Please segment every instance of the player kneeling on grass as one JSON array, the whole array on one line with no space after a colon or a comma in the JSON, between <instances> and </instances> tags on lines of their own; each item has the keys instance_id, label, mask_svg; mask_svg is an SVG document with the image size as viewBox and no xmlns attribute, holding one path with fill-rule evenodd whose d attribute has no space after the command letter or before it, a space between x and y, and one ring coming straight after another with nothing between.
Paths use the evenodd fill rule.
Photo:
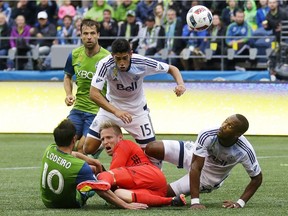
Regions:
<instances>
[{"instance_id":1,"label":"player kneeling on grass","mask_svg":"<svg viewBox=\"0 0 288 216\"><path fill-rule=\"evenodd\" d=\"M55 142L56 144L49 145L45 151L42 159L40 189L41 188L42 201L47 208L80 208L85 204L87 199L96 193L80 193L76 189L77 184L83 181L96 179L95 174L101 172L102 168L101 164L98 160L90 158L80 153L72 151L77 140L76 129L71 120L65 119L55 128L53 133Z\"/></svg>"},{"instance_id":2,"label":"player kneeling on grass","mask_svg":"<svg viewBox=\"0 0 288 216\"><path fill-rule=\"evenodd\" d=\"M257 160L255 152L251 144L243 135L249 129L249 122L242 114L236 114L229 117L219 126L202 131L198 136L195 143L188 141L178 141L166 140L153 142L147 145L146 150L146 154L157 159L167 161L174 164L179 168L185 168L189 173L174 182L170 183L168 187L167 196L173 196L181 194L191 194L191 208L196 209L202 209L206 207L200 203L199 193L204 192L209 192L220 187L229 175L232 168L241 163L251 179L244 191L236 202L232 201L223 201L223 208L243 208L248 201L254 194L260 186L262 182L262 176L261 169Z\"/></svg>"},{"instance_id":3,"label":"player kneeling on grass","mask_svg":"<svg viewBox=\"0 0 288 216\"><path fill-rule=\"evenodd\" d=\"M101 124L100 129L100 135L102 143L108 155L113 157L112 158L109 171L102 172L97 175L98 181L86 181L79 184L76 188L81 192L87 192L94 190L106 201L119 207L124 207L118 205L114 200L114 195L128 204L132 204L136 202L146 204L146 206L160 206L164 205L181 206L186 204L185 196L182 193L177 196L166 197L167 191L167 184L165 176L160 169L153 165L140 147L135 143L129 140L123 140L123 135L119 126L109 121L108 121Z\"/></svg>"}]
</instances>

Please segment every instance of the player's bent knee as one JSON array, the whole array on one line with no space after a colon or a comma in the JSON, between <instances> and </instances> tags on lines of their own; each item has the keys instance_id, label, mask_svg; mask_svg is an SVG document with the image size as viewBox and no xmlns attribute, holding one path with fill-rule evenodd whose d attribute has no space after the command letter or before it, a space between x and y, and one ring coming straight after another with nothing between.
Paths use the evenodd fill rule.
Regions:
<instances>
[{"instance_id":1,"label":"player's bent knee","mask_svg":"<svg viewBox=\"0 0 288 216\"><path fill-rule=\"evenodd\" d=\"M164 158L164 145L162 141L153 141L149 143L146 146L145 151L146 155L147 155L151 157L155 158L159 160L163 160Z\"/></svg>"}]
</instances>

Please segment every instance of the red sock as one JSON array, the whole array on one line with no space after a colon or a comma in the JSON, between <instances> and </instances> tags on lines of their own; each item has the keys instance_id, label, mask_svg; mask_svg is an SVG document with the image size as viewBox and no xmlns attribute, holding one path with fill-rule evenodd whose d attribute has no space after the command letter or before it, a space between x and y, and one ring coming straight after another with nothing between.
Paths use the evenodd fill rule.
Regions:
<instances>
[{"instance_id":1,"label":"red sock","mask_svg":"<svg viewBox=\"0 0 288 216\"><path fill-rule=\"evenodd\" d=\"M167 205L171 205L172 197L163 197L156 195L152 195L148 193L140 193L134 192L132 195L132 202L136 202L146 204L149 206L158 206Z\"/></svg>"}]
</instances>

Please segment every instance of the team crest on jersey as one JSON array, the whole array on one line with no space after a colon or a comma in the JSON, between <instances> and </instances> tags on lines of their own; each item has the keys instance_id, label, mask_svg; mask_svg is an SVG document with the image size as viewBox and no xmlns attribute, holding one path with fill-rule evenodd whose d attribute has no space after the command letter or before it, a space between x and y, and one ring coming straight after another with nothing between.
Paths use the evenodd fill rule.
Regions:
<instances>
[{"instance_id":1,"label":"team crest on jersey","mask_svg":"<svg viewBox=\"0 0 288 216\"><path fill-rule=\"evenodd\" d=\"M161 64L157 65L159 66L159 70L164 70L164 68Z\"/></svg>"},{"instance_id":2,"label":"team crest on jersey","mask_svg":"<svg viewBox=\"0 0 288 216\"><path fill-rule=\"evenodd\" d=\"M119 80L118 79L118 71L116 67L113 69L112 78L112 80L115 81Z\"/></svg>"},{"instance_id":3,"label":"team crest on jersey","mask_svg":"<svg viewBox=\"0 0 288 216\"><path fill-rule=\"evenodd\" d=\"M140 78L141 77L137 75L135 76L134 76L133 80L136 81L138 81Z\"/></svg>"}]
</instances>

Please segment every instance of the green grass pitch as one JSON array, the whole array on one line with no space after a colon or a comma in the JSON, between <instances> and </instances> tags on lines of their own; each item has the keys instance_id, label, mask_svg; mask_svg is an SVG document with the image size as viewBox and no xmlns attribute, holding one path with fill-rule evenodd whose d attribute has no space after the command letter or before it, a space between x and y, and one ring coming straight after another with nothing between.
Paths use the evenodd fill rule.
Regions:
<instances>
[{"instance_id":1,"label":"green grass pitch","mask_svg":"<svg viewBox=\"0 0 288 216\"><path fill-rule=\"evenodd\" d=\"M53 138L51 134L0 134L0 182L1 186L0 191L0 215L3 216L9 215L13 216L24 215L68 215L94 216L97 215L151 215L164 216L176 215L180 216L191 215L195 215L199 216L204 215L222 216L229 215L274 215L281 216L288 215L288 191L287 187L288 169L288 137L260 136L248 136L255 149L263 174L263 181L262 185L256 193L243 209L223 209L221 206L223 200L237 200L243 191L249 181L249 177L241 166L237 166L221 188L209 194L201 194L201 202L206 205L207 209L203 210L193 211L189 209L190 197L187 197L188 206L182 207L162 207L136 211L118 209L112 206L108 205L100 198L96 195L88 200L87 206L82 209L72 210L63 210L47 209L42 203L39 190L40 184L40 170L41 158L45 148L49 144L53 142ZM169 183L185 174L185 170L178 169L174 166L164 162L163 169ZM195 136L179 135L159 135L157 139L195 140ZM107 168L110 158L109 159L103 151L100 159Z\"/></svg>"}]
</instances>

